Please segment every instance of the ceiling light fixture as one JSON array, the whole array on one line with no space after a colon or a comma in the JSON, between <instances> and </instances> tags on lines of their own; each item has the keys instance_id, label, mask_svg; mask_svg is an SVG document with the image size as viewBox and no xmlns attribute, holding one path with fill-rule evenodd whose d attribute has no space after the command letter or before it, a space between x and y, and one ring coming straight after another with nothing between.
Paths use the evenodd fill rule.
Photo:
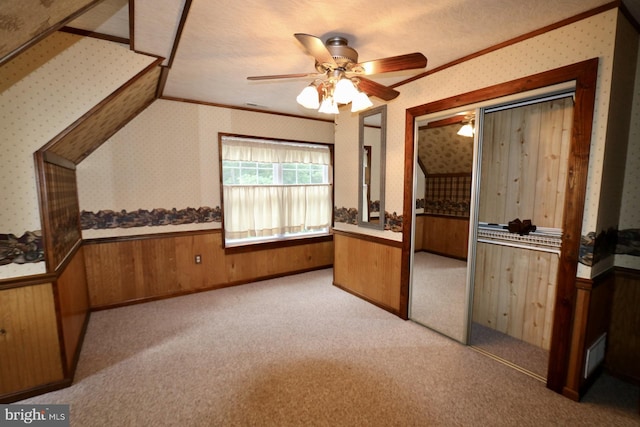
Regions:
<instances>
[{"instance_id":1,"label":"ceiling light fixture","mask_svg":"<svg viewBox=\"0 0 640 427\"><path fill-rule=\"evenodd\" d=\"M475 132L474 121L474 120L473 116L466 116L465 118L467 121L459 130L457 133L458 135L466 137L473 137Z\"/></svg>"},{"instance_id":2,"label":"ceiling light fixture","mask_svg":"<svg viewBox=\"0 0 640 427\"><path fill-rule=\"evenodd\" d=\"M357 112L373 106L373 104L365 93L358 90L357 85L359 80L347 78L342 70L333 70L327 80L316 80L308 86L303 89L296 99L299 104L308 109L318 109L319 113L334 114L339 114L338 104L352 104L351 112Z\"/></svg>"}]
</instances>

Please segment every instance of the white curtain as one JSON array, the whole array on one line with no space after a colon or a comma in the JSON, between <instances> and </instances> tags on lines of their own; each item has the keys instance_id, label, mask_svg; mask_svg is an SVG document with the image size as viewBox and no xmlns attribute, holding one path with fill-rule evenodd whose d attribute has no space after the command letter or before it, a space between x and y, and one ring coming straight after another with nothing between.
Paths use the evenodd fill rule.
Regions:
<instances>
[{"instance_id":1,"label":"white curtain","mask_svg":"<svg viewBox=\"0 0 640 427\"><path fill-rule=\"evenodd\" d=\"M328 147L320 145L315 145L298 143L280 142L273 142L247 138L233 137L223 137L222 142L222 160L259 162L280 163L306 163L330 165L330 155Z\"/></svg>"},{"instance_id":2,"label":"white curtain","mask_svg":"<svg viewBox=\"0 0 640 427\"><path fill-rule=\"evenodd\" d=\"M292 233L329 227L331 220L331 187L327 185L281 186L224 186L224 205L225 237L232 239L273 236L288 233Z\"/></svg>"},{"instance_id":3,"label":"white curtain","mask_svg":"<svg viewBox=\"0 0 640 427\"><path fill-rule=\"evenodd\" d=\"M224 185L223 189L225 237L231 239L254 237L265 237L300 232L306 230L319 230L330 226L332 217L331 184L301 185L260 185L252 186ZM239 137L222 137L222 160L280 163L308 163L330 165L330 153L327 146L317 145L273 142Z\"/></svg>"}]
</instances>

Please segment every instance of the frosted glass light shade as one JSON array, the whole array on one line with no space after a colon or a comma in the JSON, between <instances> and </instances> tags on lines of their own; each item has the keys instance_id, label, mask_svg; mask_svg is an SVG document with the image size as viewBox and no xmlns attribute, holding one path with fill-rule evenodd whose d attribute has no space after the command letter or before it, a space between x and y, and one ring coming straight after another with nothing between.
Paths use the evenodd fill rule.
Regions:
<instances>
[{"instance_id":1,"label":"frosted glass light shade","mask_svg":"<svg viewBox=\"0 0 640 427\"><path fill-rule=\"evenodd\" d=\"M474 135L474 128L470 123L466 123L468 124L463 125L457 133L458 135L466 137L473 137Z\"/></svg>"},{"instance_id":2,"label":"frosted glass light shade","mask_svg":"<svg viewBox=\"0 0 640 427\"><path fill-rule=\"evenodd\" d=\"M332 97L329 96L324 98L322 102L318 111L321 113L330 114L339 114L339 110L338 109L337 104Z\"/></svg>"},{"instance_id":3,"label":"frosted glass light shade","mask_svg":"<svg viewBox=\"0 0 640 427\"><path fill-rule=\"evenodd\" d=\"M318 91L315 85L311 85L306 87L305 87L297 97L296 99L299 104L306 108L311 109L318 109L320 105Z\"/></svg>"},{"instance_id":4,"label":"frosted glass light shade","mask_svg":"<svg viewBox=\"0 0 640 427\"><path fill-rule=\"evenodd\" d=\"M353 98L351 112L357 112L366 109L374 105L373 104L365 93L358 91Z\"/></svg>"},{"instance_id":5,"label":"frosted glass light shade","mask_svg":"<svg viewBox=\"0 0 640 427\"><path fill-rule=\"evenodd\" d=\"M336 103L345 104L351 102L355 95L358 93L352 81L346 78L342 78L336 83L334 93L334 99Z\"/></svg>"}]
</instances>

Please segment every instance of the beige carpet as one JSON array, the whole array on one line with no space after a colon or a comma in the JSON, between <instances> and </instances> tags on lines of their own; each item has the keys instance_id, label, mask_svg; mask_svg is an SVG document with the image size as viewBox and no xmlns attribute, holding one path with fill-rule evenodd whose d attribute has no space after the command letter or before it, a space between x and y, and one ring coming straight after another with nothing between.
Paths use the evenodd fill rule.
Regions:
<instances>
[{"instance_id":1,"label":"beige carpet","mask_svg":"<svg viewBox=\"0 0 640 427\"><path fill-rule=\"evenodd\" d=\"M467 262L426 252L415 252L413 262L410 310L410 318L415 321L454 339L461 342L465 342L466 300Z\"/></svg>"},{"instance_id":2,"label":"beige carpet","mask_svg":"<svg viewBox=\"0 0 640 427\"><path fill-rule=\"evenodd\" d=\"M477 323L473 322L471 328L470 340L468 344L476 347L488 353L529 372L541 379L546 379L549 359L549 351L537 346L533 345Z\"/></svg>"},{"instance_id":3,"label":"beige carpet","mask_svg":"<svg viewBox=\"0 0 640 427\"><path fill-rule=\"evenodd\" d=\"M284 278L94 313L91 318L73 387L33 398L21 403L71 404L71 426L294 426L305 425L332 426L524 426L559 425L638 426L640 418L625 406L603 404L597 399L580 404L547 390L542 383L410 321L405 321L332 286L332 269L328 269ZM637 399L637 388L632 388L624 398Z\"/></svg>"}]
</instances>

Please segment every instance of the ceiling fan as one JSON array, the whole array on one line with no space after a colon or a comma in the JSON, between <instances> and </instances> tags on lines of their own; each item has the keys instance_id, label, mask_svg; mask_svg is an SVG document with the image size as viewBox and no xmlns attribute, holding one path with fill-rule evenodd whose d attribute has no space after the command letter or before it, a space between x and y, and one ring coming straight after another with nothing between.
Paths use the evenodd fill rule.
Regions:
<instances>
[{"instance_id":1,"label":"ceiling fan","mask_svg":"<svg viewBox=\"0 0 640 427\"><path fill-rule=\"evenodd\" d=\"M350 101L333 93L341 80L351 81L354 90L389 101L397 97L400 93L392 88L363 77L369 75L422 68L427 66L427 58L421 53L413 53L358 63L358 54L356 50L349 46L346 38L340 36L330 37L324 44L321 39L312 35L296 32L295 37L315 59L315 67L318 73L303 73L246 77L250 80L262 80L312 77L316 79L311 85L318 91L318 102L330 99L338 103L346 103ZM318 108L314 105L310 106L304 105L308 108ZM327 80L320 80L324 76ZM338 112L336 107L334 112Z\"/></svg>"}]
</instances>

